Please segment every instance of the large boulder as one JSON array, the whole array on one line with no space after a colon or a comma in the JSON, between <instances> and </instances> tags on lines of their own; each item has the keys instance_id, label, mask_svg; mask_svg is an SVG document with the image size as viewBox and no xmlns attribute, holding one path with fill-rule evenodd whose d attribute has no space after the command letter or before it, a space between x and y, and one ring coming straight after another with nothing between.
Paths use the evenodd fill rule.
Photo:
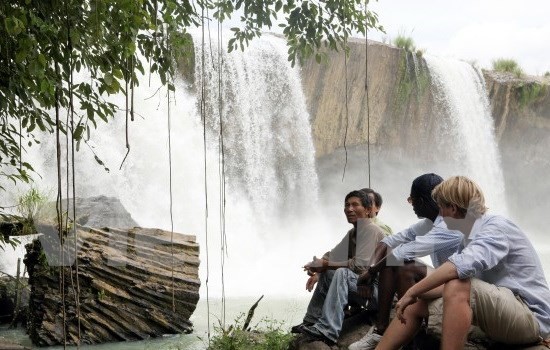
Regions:
<instances>
[{"instance_id":1,"label":"large boulder","mask_svg":"<svg viewBox=\"0 0 550 350\"><path fill-rule=\"evenodd\" d=\"M138 340L170 334L193 331L189 319L199 299L200 282L198 277L199 249L194 236L168 232L156 229L134 228L125 230L110 228L98 229L79 227L76 231L76 237L65 237L62 246L59 242L57 230L50 226L39 227L40 238L27 245L26 261L31 289L29 312L28 332L34 344L41 346L64 344L91 344L127 340Z\"/></svg>"},{"instance_id":2,"label":"large boulder","mask_svg":"<svg viewBox=\"0 0 550 350\"><path fill-rule=\"evenodd\" d=\"M76 198L76 222L80 225L91 227L105 227L126 228L140 226L132 217L131 215L122 204L118 198L100 195L100 196L81 198ZM69 209L70 217L73 218L73 201L71 197L69 200ZM65 211L66 203L64 200L63 205Z\"/></svg>"}]
</instances>

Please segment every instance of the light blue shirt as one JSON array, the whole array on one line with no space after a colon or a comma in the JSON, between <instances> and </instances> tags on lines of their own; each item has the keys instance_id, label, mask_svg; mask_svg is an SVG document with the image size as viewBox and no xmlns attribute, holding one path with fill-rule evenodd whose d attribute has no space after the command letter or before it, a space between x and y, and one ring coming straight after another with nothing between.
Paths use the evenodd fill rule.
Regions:
<instances>
[{"instance_id":1,"label":"light blue shirt","mask_svg":"<svg viewBox=\"0 0 550 350\"><path fill-rule=\"evenodd\" d=\"M459 253L454 254L449 259L456 267L460 279L475 277L492 284L510 289L515 295L519 295L528 306L539 322L541 334L544 338L550 337L550 291L538 256L532 245L522 230L509 220L501 216L486 214L475 221L470 234L464 241L465 248Z\"/></svg>"},{"instance_id":2,"label":"light blue shirt","mask_svg":"<svg viewBox=\"0 0 550 350\"><path fill-rule=\"evenodd\" d=\"M389 246L392 250L391 254L399 261L408 260L430 255L433 263L436 268L443 264L452 254L456 253L461 245L463 239L463 235L460 231L449 230L441 216L437 216L434 222L426 218L413 225L406 229L395 234L384 238L382 242Z\"/></svg>"}]
</instances>

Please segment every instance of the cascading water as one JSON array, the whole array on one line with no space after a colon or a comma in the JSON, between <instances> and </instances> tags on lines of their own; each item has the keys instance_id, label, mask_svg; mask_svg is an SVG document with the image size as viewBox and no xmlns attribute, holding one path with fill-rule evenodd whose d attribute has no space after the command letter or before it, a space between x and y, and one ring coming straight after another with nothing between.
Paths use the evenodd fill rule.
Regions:
<instances>
[{"instance_id":1,"label":"cascading water","mask_svg":"<svg viewBox=\"0 0 550 350\"><path fill-rule=\"evenodd\" d=\"M294 220L293 209L303 205L304 198L315 204L317 200L318 183L314 161L314 151L305 101L301 87L298 68L291 68L286 58L286 47L283 39L267 36L253 42L245 52L223 53L222 80L222 110L227 189L226 193L225 226L228 246L225 267L225 293L231 295L288 294L300 289L304 279L300 273L288 279L288 270L281 269L281 256L285 256L289 269L300 271L300 266L316 252L326 249L325 233L329 231L320 219L308 224L308 231L299 235L294 234L305 230L303 221ZM143 76L135 94L136 120L129 125L130 154L121 167L125 154L124 113L120 112L114 120L100 125L87 146L83 144L76 156L76 190L79 197L102 195L117 197L140 225L170 230L168 140L167 114L171 114L172 156L172 174L174 231L196 235L201 248L200 280L206 282L206 254L208 249L210 267L209 276L211 296L219 296L221 291L220 262L220 204L218 71L216 52L207 52L204 76L201 69L202 47L196 42L196 85L190 89L184 81L176 82L177 89L168 102L165 89L159 89L160 83L154 77L147 87L148 76ZM52 135L43 135L41 148L31 148L26 160L31 162L42 176L37 182L38 188L56 189L55 143ZM204 155L201 113L197 107L201 94L203 80L206 93L207 146ZM270 272L271 279L263 278L261 283L250 283L255 276L262 276L276 264L280 268ZM104 162L109 172L98 165L91 150ZM115 102L120 106L124 105L124 97L118 96ZM23 190L12 192L12 202ZM301 252L303 246L311 246L311 251ZM206 196L209 200L206 214ZM210 239L206 245L206 232ZM316 211L310 208L308 214Z\"/></svg>"},{"instance_id":2,"label":"cascading water","mask_svg":"<svg viewBox=\"0 0 550 350\"><path fill-rule=\"evenodd\" d=\"M226 52L227 42L221 44L221 61L217 50L211 51L212 45L206 45L204 53L200 36L195 35L195 45L197 94L201 93L204 84L207 118L214 135L220 132L219 107L221 107L221 113L227 173L233 191L244 192L254 207L262 211L282 209L306 197L316 202L318 183L315 167L314 152L305 100L302 90L298 69L290 68L287 58L285 42L281 39L270 36L253 41L244 53L235 51L229 54ZM205 72L201 69L203 56L205 60ZM220 87L223 101L219 101ZM222 61L221 74L218 65Z\"/></svg>"},{"instance_id":3,"label":"cascading water","mask_svg":"<svg viewBox=\"0 0 550 350\"><path fill-rule=\"evenodd\" d=\"M440 140L446 148L445 152L452 163L456 175L464 175L472 178L480 185L484 192L488 205L493 213L506 214L505 186L498 148L495 138L493 122L483 75L470 64L462 61L426 56L426 60L431 74L437 103L441 104L449 120L441 124L443 129L441 136L446 140Z\"/></svg>"}]
</instances>

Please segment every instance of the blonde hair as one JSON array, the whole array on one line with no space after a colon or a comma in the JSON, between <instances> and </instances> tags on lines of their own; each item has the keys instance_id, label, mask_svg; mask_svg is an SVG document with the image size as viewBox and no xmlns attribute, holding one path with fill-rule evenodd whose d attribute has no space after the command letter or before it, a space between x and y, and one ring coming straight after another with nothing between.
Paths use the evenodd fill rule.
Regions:
<instances>
[{"instance_id":1,"label":"blonde hair","mask_svg":"<svg viewBox=\"0 0 550 350\"><path fill-rule=\"evenodd\" d=\"M469 213L475 217L479 217L484 214L487 210L483 193L479 186L472 180L464 176L453 176L436 186L432 192L432 197L438 204L447 206L453 204L457 206L464 214Z\"/></svg>"}]
</instances>

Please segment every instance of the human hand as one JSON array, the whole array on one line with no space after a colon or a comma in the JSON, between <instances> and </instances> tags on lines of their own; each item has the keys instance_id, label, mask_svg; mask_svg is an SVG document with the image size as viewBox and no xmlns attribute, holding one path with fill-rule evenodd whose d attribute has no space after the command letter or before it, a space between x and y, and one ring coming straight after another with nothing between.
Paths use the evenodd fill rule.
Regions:
<instances>
[{"instance_id":1,"label":"human hand","mask_svg":"<svg viewBox=\"0 0 550 350\"><path fill-rule=\"evenodd\" d=\"M318 281L319 280L319 276L318 274L314 274L308 278L306 285L306 291L307 289L310 293L312 291L315 285Z\"/></svg>"},{"instance_id":2,"label":"human hand","mask_svg":"<svg viewBox=\"0 0 550 350\"><path fill-rule=\"evenodd\" d=\"M364 272L358 277L357 284L359 286L370 285L372 282L372 278L368 270Z\"/></svg>"},{"instance_id":3,"label":"human hand","mask_svg":"<svg viewBox=\"0 0 550 350\"><path fill-rule=\"evenodd\" d=\"M405 309L410 305L414 304L418 301L418 297L412 297L407 291L397 303L396 306L396 316L404 325L406 322L406 320L404 316Z\"/></svg>"},{"instance_id":4,"label":"human hand","mask_svg":"<svg viewBox=\"0 0 550 350\"><path fill-rule=\"evenodd\" d=\"M308 263L303 266L304 270L304 271L313 272L315 273L322 272L326 269L325 267L328 262L326 260L317 258L318 257L314 256L312 261Z\"/></svg>"}]
</instances>

